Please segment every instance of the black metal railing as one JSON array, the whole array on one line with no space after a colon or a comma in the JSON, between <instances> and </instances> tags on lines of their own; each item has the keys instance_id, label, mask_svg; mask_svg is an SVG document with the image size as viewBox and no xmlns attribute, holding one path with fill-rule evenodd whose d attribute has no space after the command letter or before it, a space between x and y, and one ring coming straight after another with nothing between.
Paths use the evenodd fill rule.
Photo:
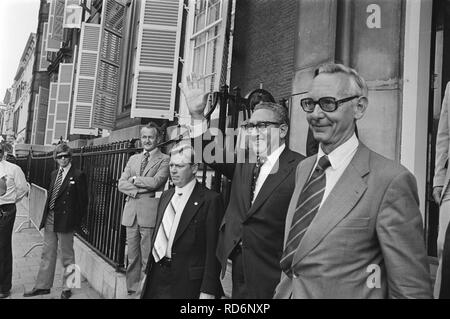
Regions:
<instances>
[{"instance_id":1,"label":"black metal railing","mask_svg":"<svg viewBox=\"0 0 450 319\"><path fill-rule=\"evenodd\" d=\"M125 248L126 242L125 229L121 224L121 219L125 196L117 190L118 181L130 156L141 150L136 145L136 140L127 141L97 146L91 146L73 150L72 165L84 171L87 175L89 200L87 215L83 218L81 226L77 236L118 271L124 271L125 265ZM17 157L16 162L23 170L29 182L47 188L50 180L50 174L56 167L52 152L35 156L31 151L27 156Z\"/></svg>"}]
</instances>

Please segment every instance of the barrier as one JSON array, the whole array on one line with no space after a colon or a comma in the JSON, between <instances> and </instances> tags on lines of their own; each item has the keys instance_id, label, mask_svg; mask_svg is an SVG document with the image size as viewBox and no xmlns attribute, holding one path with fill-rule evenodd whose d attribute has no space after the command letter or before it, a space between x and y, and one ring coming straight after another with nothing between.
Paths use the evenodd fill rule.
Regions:
<instances>
[{"instance_id":1,"label":"barrier","mask_svg":"<svg viewBox=\"0 0 450 319\"><path fill-rule=\"evenodd\" d=\"M33 183L32 183L30 187L29 198L29 221L39 232L43 237L43 231L39 231L39 227L42 220L47 199L47 190ZM38 243L34 243L28 251L24 255L25 258L34 248L44 245L40 242Z\"/></svg>"}]
</instances>

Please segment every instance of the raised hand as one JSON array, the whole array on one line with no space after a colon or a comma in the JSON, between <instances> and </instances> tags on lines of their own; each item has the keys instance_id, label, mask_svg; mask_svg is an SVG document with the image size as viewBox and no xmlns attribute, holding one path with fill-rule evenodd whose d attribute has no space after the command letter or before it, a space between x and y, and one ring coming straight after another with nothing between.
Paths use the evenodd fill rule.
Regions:
<instances>
[{"instance_id":1,"label":"raised hand","mask_svg":"<svg viewBox=\"0 0 450 319\"><path fill-rule=\"evenodd\" d=\"M209 92L207 92L205 82L205 78L194 74L189 74L186 79L186 84L179 83L179 85L181 92L184 97L190 114L193 119L204 119L204 110L207 104L208 100Z\"/></svg>"}]
</instances>

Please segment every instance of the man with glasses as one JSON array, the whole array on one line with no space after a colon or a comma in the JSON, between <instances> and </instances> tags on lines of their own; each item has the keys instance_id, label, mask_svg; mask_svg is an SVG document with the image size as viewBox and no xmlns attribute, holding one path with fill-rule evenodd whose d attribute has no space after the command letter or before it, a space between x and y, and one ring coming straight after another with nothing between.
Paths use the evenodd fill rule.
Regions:
<instances>
[{"instance_id":1,"label":"man with glasses","mask_svg":"<svg viewBox=\"0 0 450 319\"><path fill-rule=\"evenodd\" d=\"M320 145L317 155L308 158L299 165L296 172L296 184L287 215L284 248L280 263L283 271L281 281L276 290L275 298L431 298L431 287L429 269L424 241L422 218L420 212L415 178L406 168L372 151L355 137L355 122L362 118L368 106L368 89L364 80L355 70L339 64L327 64L318 68L307 98L301 99L301 106L307 114L308 123Z\"/></svg>"},{"instance_id":2,"label":"man with glasses","mask_svg":"<svg viewBox=\"0 0 450 319\"><path fill-rule=\"evenodd\" d=\"M263 101L256 105L250 119L243 126L243 139L248 141L247 157L234 156L234 149L225 149L223 153L225 159L227 151L231 153L232 163L221 163L203 158L213 168L232 180L229 202L220 228L217 254L222 266L222 279L225 274L229 258L232 263L232 290L231 295L232 299L255 298L272 298L276 286L280 279L280 271L279 261L282 251L284 226L287 209L294 187L294 174L296 166L305 157L295 152L291 151L285 143L289 127L288 108L275 103ZM203 114L206 103L203 84L188 79L186 87L182 88L191 117L196 124L193 131L205 120ZM194 146L207 144L197 140L205 138L206 134L194 140ZM212 145L217 154L221 152L219 144L214 141Z\"/></svg>"},{"instance_id":3,"label":"man with glasses","mask_svg":"<svg viewBox=\"0 0 450 319\"><path fill-rule=\"evenodd\" d=\"M28 190L27 184L25 176L20 167L16 165L6 161L7 151L9 144L2 142L0 145L0 299L9 297L12 286L13 257L12 252L12 235L14 223L16 215L16 205L26 194Z\"/></svg>"},{"instance_id":4,"label":"man with glasses","mask_svg":"<svg viewBox=\"0 0 450 319\"><path fill-rule=\"evenodd\" d=\"M32 290L24 293L24 297L30 297L49 294L50 290L53 285L58 249L60 252L61 263L63 266L63 289L61 295L61 299L68 299L72 296L71 288L68 282L68 278L72 271L75 264L75 258L73 246L74 231L78 229L81 223L83 216L87 214L88 200L88 187L85 173L78 169L71 163L72 159L72 149L66 144L58 144L54 151L54 158L58 165L58 168L52 172L50 182L47 188L48 192L47 200L42 220L40 225L40 229L44 228L44 240L40 265L35 285Z\"/></svg>"}]
</instances>

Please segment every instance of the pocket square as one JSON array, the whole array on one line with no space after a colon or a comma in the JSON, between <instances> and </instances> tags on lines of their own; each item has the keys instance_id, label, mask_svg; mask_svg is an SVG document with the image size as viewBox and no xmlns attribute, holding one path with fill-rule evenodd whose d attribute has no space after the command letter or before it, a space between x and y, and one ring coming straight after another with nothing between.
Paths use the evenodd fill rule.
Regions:
<instances>
[{"instance_id":1,"label":"pocket square","mask_svg":"<svg viewBox=\"0 0 450 319\"><path fill-rule=\"evenodd\" d=\"M75 184L75 181L71 180L70 183L71 184Z\"/></svg>"}]
</instances>

